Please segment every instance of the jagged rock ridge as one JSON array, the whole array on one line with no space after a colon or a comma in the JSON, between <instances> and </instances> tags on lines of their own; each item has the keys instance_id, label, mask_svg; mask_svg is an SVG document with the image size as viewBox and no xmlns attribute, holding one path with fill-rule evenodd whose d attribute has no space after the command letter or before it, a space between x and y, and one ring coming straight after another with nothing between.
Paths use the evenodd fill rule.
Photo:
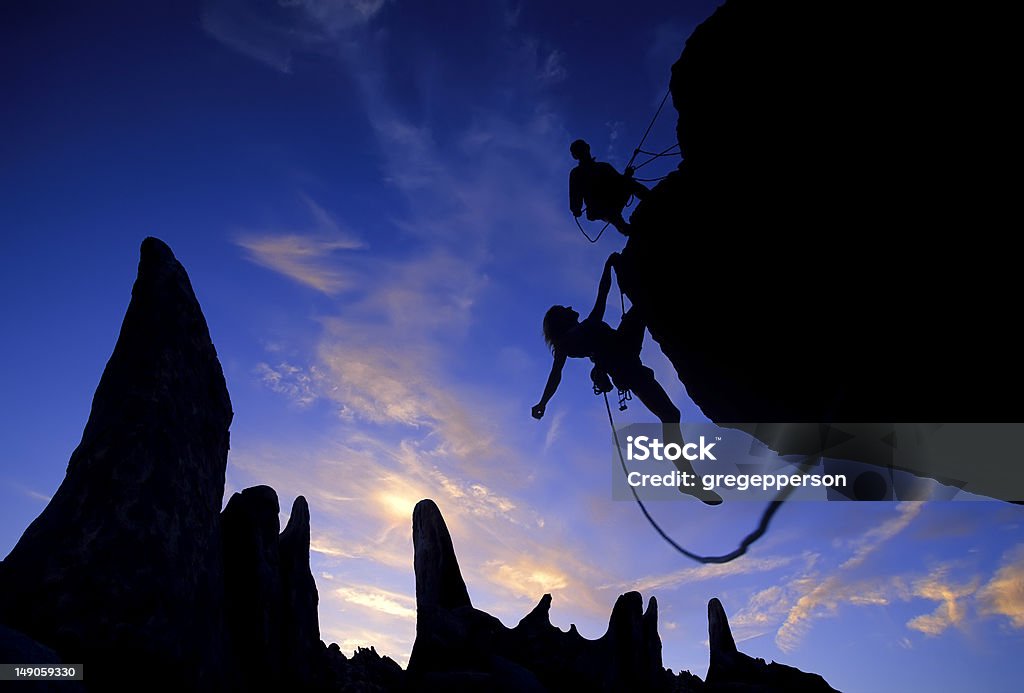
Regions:
<instances>
[{"instance_id":1,"label":"jagged rock ridge","mask_svg":"<svg viewBox=\"0 0 1024 693\"><path fill-rule=\"evenodd\" d=\"M408 672L410 686L429 690L610 691L715 691L720 690L771 691L834 691L823 678L794 668L750 657L737 650L723 608L717 598L708 603L711 662L706 682L688 672L674 674L662 666L662 644L657 627L657 601L652 596L645 612L641 595L631 591L616 599L605 635L596 640L584 639L573 626L565 633L549 622L551 595L544 595L536 607L511 630L492 616L473 607L458 565L449 531L434 501L424 500L416 505L413 516L417 597L417 636ZM451 600L441 595L458 595Z\"/></svg>"},{"instance_id":2,"label":"jagged rock ridge","mask_svg":"<svg viewBox=\"0 0 1024 693\"><path fill-rule=\"evenodd\" d=\"M408 672L370 648L348 658L319 640L318 594L309 563L310 517L305 498L296 498L285 531L279 532L279 499L272 488L260 485L234 494L221 512L231 410L223 375L187 275L165 244L151 237L142 244L139 274L119 338L94 398L92 414L60 488L0 567L0 655L88 663L87 688L103 689L146 680L160 666L160 686L174 690L243 691L270 688L312 691L353 690L703 690L700 679L685 672L675 676L663 668L655 598L644 611L639 593L625 593L615 602L606 635L592 642L549 623L550 594L512 630L472 605L445 522L433 501L421 501L414 510L413 537L417 598L417 634ZM733 651L712 660L717 679L728 682L734 670L746 682L789 681Z\"/></svg>"}]
</instances>

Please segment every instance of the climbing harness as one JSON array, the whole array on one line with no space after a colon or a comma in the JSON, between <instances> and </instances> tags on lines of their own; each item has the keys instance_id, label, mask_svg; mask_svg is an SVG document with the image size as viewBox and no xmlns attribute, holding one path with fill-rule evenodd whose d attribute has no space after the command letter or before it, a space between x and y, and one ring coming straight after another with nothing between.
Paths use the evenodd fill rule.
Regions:
<instances>
[{"instance_id":1,"label":"climbing harness","mask_svg":"<svg viewBox=\"0 0 1024 693\"><path fill-rule=\"evenodd\" d=\"M634 487L630 486L632 494L643 515L660 537L682 555L702 564L720 564L729 562L745 554L750 546L766 532L772 518L795 488L794 486L789 486L779 491L774 500L770 501L762 513L761 519L755 530L746 535L736 549L726 554L715 556L700 555L686 549L670 537L651 515ZM628 470L625 464L607 393L605 393L604 398L609 422L623 472L628 475ZM810 466L807 462L809 456L799 465L804 469Z\"/></svg>"},{"instance_id":2,"label":"climbing harness","mask_svg":"<svg viewBox=\"0 0 1024 693\"><path fill-rule=\"evenodd\" d=\"M615 389L608 375L595 366L591 371L592 387L593 393L598 396L603 395L607 398L608 393ZM630 389L617 388L617 392L619 411L624 411L628 409L627 402L632 401L632 394Z\"/></svg>"},{"instance_id":3,"label":"climbing harness","mask_svg":"<svg viewBox=\"0 0 1024 693\"><path fill-rule=\"evenodd\" d=\"M618 397L619 411L625 411L628 407L626 402L632 400L632 395L631 390L627 389L618 389Z\"/></svg>"}]
</instances>

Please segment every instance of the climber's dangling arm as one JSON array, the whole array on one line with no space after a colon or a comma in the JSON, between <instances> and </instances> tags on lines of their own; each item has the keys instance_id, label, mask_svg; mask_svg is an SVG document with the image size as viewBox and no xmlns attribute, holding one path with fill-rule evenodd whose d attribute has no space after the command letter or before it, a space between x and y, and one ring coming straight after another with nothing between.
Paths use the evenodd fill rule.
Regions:
<instances>
[{"instance_id":1,"label":"climber's dangling arm","mask_svg":"<svg viewBox=\"0 0 1024 693\"><path fill-rule=\"evenodd\" d=\"M560 383L562 370L566 362L566 357L564 353L556 350L551 370L549 374L541 400L532 408L531 413L534 418L541 419L544 415L547 403L555 393Z\"/></svg>"},{"instance_id":2,"label":"climber's dangling arm","mask_svg":"<svg viewBox=\"0 0 1024 693\"><path fill-rule=\"evenodd\" d=\"M608 296L611 286L611 270L618 262L621 256L618 252L614 252L607 258L599 284L598 295L593 309L586 319L591 320L602 321L604 316Z\"/></svg>"}]
</instances>

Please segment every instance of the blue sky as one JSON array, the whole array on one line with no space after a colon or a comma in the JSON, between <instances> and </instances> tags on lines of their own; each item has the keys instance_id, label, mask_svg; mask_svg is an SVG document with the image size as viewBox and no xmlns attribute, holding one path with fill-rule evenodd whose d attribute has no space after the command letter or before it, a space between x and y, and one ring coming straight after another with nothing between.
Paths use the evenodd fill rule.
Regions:
<instances>
[{"instance_id":1,"label":"blue sky","mask_svg":"<svg viewBox=\"0 0 1024 693\"><path fill-rule=\"evenodd\" d=\"M540 317L553 302L590 309L604 257L622 244L613 230L595 246L582 240L567 210L568 143L584 136L599 158L623 166L664 94L670 69L689 33L716 3L451 2L421 3L379 0L212 1L199 3L5 3L0 13L0 53L3 57L0 162L3 329L0 357L8 364L0 407L5 454L0 461L0 551L9 550L61 481L128 302L141 239L152 234L168 242L190 273L223 364L235 410L227 493L261 482L277 488L285 513L300 492L310 500L322 635L349 650L368 643L405 664L415 630L410 514L418 498L434 497L448 521L474 603L512 626L547 592L554 594L552 621L594 638L603 633L615 597L629 588L659 597L665 666L706 672L706 601L720 596L745 652L819 672L842 690L1017 690L1024 630L1024 510L996 502L897 504L793 503L747 557L721 567L684 563L655 537L633 504L610 501L608 432L603 405L589 393L588 367L572 362L543 422L530 418L551 362L540 335ZM654 507L665 527L697 551L728 551L757 520L755 503L711 508L682 501ZM689 420L703 420L663 356L648 344L644 355ZM673 142L675 111L665 111L647 143L663 149ZM699 296L679 296L680 313L700 312ZM636 403L619 421L650 420Z\"/></svg>"}]
</instances>

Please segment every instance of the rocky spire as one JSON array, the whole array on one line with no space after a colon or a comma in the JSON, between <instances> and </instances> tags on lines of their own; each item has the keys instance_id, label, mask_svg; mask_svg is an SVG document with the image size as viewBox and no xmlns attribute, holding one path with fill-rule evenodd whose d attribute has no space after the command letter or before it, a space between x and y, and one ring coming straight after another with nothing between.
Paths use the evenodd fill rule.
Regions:
<instances>
[{"instance_id":1,"label":"rocky spire","mask_svg":"<svg viewBox=\"0 0 1024 693\"><path fill-rule=\"evenodd\" d=\"M414 566L416 581L417 609L436 607L454 609L463 606L471 606L471 601L456 558L450 534L438 508L432 500L421 500L414 508L413 521Z\"/></svg>"},{"instance_id":2,"label":"rocky spire","mask_svg":"<svg viewBox=\"0 0 1024 693\"><path fill-rule=\"evenodd\" d=\"M707 681L727 679L736 674L738 651L730 628L725 610L718 598L712 598L708 603L709 661Z\"/></svg>"},{"instance_id":3,"label":"rocky spire","mask_svg":"<svg viewBox=\"0 0 1024 693\"><path fill-rule=\"evenodd\" d=\"M114 351L103 372L81 442L71 457L63 482L39 517L30 525L0 568L0 620L57 650L67 662L90 662L90 680L100 685L109 680L143 680L153 671L161 671L162 685L183 689L210 687L221 656L222 624L218 607L223 589L218 515L221 508L232 411L222 371L205 321L186 272L165 243L149 237L142 244L138 275Z\"/></svg>"},{"instance_id":4,"label":"rocky spire","mask_svg":"<svg viewBox=\"0 0 1024 693\"><path fill-rule=\"evenodd\" d=\"M243 691L268 687L308 687L315 676L314 663L321 649L318 621L318 593L309 565L309 509L304 497L296 497L286 529L279 536L279 504L276 492L268 486L255 486L233 495L222 514L225 584L225 617L236 680Z\"/></svg>"},{"instance_id":5,"label":"rocky spire","mask_svg":"<svg viewBox=\"0 0 1024 693\"><path fill-rule=\"evenodd\" d=\"M279 521L279 504L276 492L268 486L256 486L233 494L222 514L221 520L224 551L225 598L224 607L229 641L242 688L250 688L262 682L279 682L282 674L280 655L282 640L280 626L282 616L280 558L278 535Z\"/></svg>"},{"instance_id":6,"label":"rocky spire","mask_svg":"<svg viewBox=\"0 0 1024 693\"><path fill-rule=\"evenodd\" d=\"M629 592L619 596L613 608L607 633L601 640L608 642L615 659L617 679L623 683L630 682L641 689L647 690L655 688L662 672L661 641L657 629L657 602L653 596L650 600L647 612L643 612L643 599L639 592Z\"/></svg>"},{"instance_id":7,"label":"rocky spire","mask_svg":"<svg viewBox=\"0 0 1024 693\"><path fill-rule=\"evenodd\" d=\"M302 684L309 681L312 675L310 667L311 654L321 648L318 615L318 592L310 567L310 516L307 502L303 496L298 496L294 501L287 525L281 534L279 548L283 607L282 614L283 650L284 670L290 672L294 682Z\"/></svg>"},{"instance_id":8,"label":"rocky spire","mask_svg":"<svg viewBox=\"0 0 1024 693\"><path fill-rule=\"evenodd\" d=\"M820 675L804 672L796 668L774 662L767 663L762 659L752 657L739 651L734 640L723 605L716 597L708 602L708 619L710 659L706 683L714 689L743 690L757 690L767 692L800 690L810 693L827 693L835 691Z\"/></svg>"},{"instance_id":9,"label":"rocky spire","mask_svg":"<svg viewBox=\"0 0 1024 693\"><path fill-rule=\"evenodd\" d=\"M718 598L712 598L708 604L709 639L712 660L717 653L728 655L736 653L737 649L724 608Z\"/></svg>"}]
</instances>

